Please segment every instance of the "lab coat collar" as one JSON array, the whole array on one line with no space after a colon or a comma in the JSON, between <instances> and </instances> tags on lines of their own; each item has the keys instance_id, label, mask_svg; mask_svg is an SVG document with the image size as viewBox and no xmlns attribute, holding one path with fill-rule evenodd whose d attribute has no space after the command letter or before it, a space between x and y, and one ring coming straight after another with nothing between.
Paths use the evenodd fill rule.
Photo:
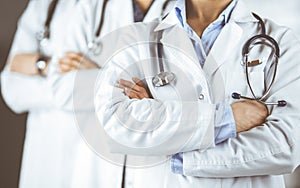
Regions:
<instances>
[{"instance_id":1,"label":"lab coat collar","mask_svg":"<svg viewBox=\"0 0 300 188\"><path fill-rule=\"evenodd\" d=\"M154 32L155 32L167 29L174 26L178 24L180 24L180 23L176 15L175 8L173 8L168 15L167 14L154 30Z\"/></svg>"},{"instance_id":2,"label":"lab coat collar","mask_svg":"<svg viewBox=\"0 0 300 188\"><path fill-rule=\"evenodd\" d=\"M239 23L248 22L257 22L257 19L253 16L251 12L246 5L243 0L238 0L236 7L235 7L229 20L229 22L235 22ZM180 24L180 23L176 15L176 13L175 6L170 12L161 22L154 30L156 32L158 31L167 29L174 26L175 25Z\"/></svg>"},{"instance_id":3,"label":"lab coat collar","mask_svg":"<svg viewBox=\"0 0 300 188\"><path fill-rule=\"evenodd\" d=\"M234 51L235 51L237 46L242 38L243 30L237 23L233 22L229 22L229 23L225 25L215 42L206 59L205 63L203 67L204 72L209 76L213 75L214 72L217 71L220 66L223 65L233 52Z\"/></svg>"},{"instance_id":4,"label":"lab coat collar","mask_svg":"<svg viewBox=\"0 0 300 188\"><path fill-rule=\"evenodd\" d=\"M180 59L180 56L183 54L189 57L190 60L200 69L201 69L201 67L199 63L198 58L191 40L190 39L186 31L179 25L175 24L170 28L164 31L162 37L159 41L165 46L166 46L177 49L182 53L171 53L172 56L176 59Z\"/></svg>"},{"instance_id":5,"label":"lab coat collar","mask_svg":"<svg viewBox=\"0 0 300 188\"><path fill-rule=\"evenodd\" d=\"M224 27L215 42L206 60L205 64L203 68L208 76L212 75L226 60L232 51L228 49L234 49L239 42L241 38L243 33L243 29L239 25L239 23L252 22L258 22L256 18L255 18L242 0L238 0L237 4L233 11L228 23ZM161 41L164 44L172 43L172 45L176 45L181 46L182 38L176 36L176 34L172 34L174 29L180 28L180 23L177 17L176 18L175 7L161 22L154 30L156 32L162 30L166 30L163 35ZM196 53L191 54L193 59L197 59ZM192 49L192 44L188 45L185 45ZM189 38L185 39L190 42ZM192 50L187 50L190 52Z\"/></svg>"},{"instance_id":6,"label":"lab coat collar","mask_svg":"<svg viewBox=\"0 0 300 188\"><path fill-rule=\"evenodd\" d=\"M251 12L247 7L245 3L241 0L239 0L235 8L232 13L231 17L228 23L224 27L215 42L210 52L207 57L206 61L203 68L207 75L208 76L212 76L226 61L230 56L233 50L235 50L242 37L243 30L239 24L241 23L254 22L258 22L258 20L253 16Z\"/></svg>"}]
</instances>

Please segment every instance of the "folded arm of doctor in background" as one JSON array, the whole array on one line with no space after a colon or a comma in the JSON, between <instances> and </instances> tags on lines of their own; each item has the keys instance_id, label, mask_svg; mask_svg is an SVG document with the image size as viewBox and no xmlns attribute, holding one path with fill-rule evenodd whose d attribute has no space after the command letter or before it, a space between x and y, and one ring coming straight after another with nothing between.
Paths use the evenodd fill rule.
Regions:
<instances>
[{"instance_id":1,"label":"folded arm of doctor in background","mask_svg":"<svg viewBox=\"0 0 300 188\"><path fill-rule=\"evenodd\" d=\"M71 33L63 40L64 44L60 45L56 50L55 55L56 56L52 64L50 73L51 79L49 82L52 88L52 91L56 104L66 111L73 111L73 95L75 91L82 90L89 91L91 87L87 84L82 84L79 89L74 89L74 83L81 78L85 80L86 83L93 83L93 79L97 76L98 72L102 67L103 62L95 62L94 59L101 55L101 51L99 54L94 54L94 49L89 45L94 45L101 42L101 38L110 32L120 27L136 22L149 21L154 19L161 15L166 13L174 0L161 0L157 1L147 0L127 0L123 6L117 1L99 0L92 0L88 1L79 2L76 11L74 11L74 15L75 19L71 20L73 22L72 27L66 28L67 32ZM81 99L85 105L77 105L76 110L81 111L94 110L94 106L90 96L83 94ZM124 16L119 17L120 14Z\"/></svg>"}]
</instances>

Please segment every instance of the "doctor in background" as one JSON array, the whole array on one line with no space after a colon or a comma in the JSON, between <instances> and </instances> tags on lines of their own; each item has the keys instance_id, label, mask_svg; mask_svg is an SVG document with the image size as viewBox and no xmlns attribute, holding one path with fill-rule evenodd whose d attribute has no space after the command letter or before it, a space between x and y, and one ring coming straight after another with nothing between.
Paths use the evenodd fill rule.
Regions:
<instances>
[{"instance_id":1,"label":"doctor in background","mask_svg":"<svg viewBox=\"0 0 300 188\"><path fill-rule=\"evenodd\" d=\"M88 0L86 1L79 1L72 15L71 25L65 28L67 35L64 39L58 42L58 46L55 51L55 57L51 63L50 68L48 82L51 87L51 92L54 97L55 102L63 111L62 116L60 120L67 123L73 127L72 134L77 136L73 143L76 147L74 169L72 187L132 187L140 187L144 185L149 176L158 176L155 172L143 176L145 181L141 181L138 175L142 174L144 170L134 170L125 168L124 156L120 155L112 156L121 160L121 163L116 164L107 160L100 155L103 153L109 153L108 147L103 138L94 141L100 146L98 153L88 139L84 137L85 132L92 132L99 131L98 121L95 115L93 103L89 103L93 97L85 95L93 88L89 84L91 80L95 80L98 73L102 68L105 62L95 62L94 59L102 55L101 46L102 37L115 30L123 26L131 24L135 22L146 22L165 15L174 4L175 0L128 0L124 1L114 0ZM83 105L77 105L73 102L77 96L81 99ZM147 182L151 185L155 186L155 182ZM114 48L113 41L109 46ZM78 85L78 79L82 79L80 83ZM97 48L99 43L99 49Z\"/></svg>"},{"instance_id":2,"label":"doctor in background","mask_svg":"<svg viewBox=\"0 0 300 188\"><path fill-rule=\"evenodd\" d=\"M73 0L69 1L31 0L19 21L18 27L6 66L1 75L2 94L7 105L16 113L20 113L29 112L27 120L26 132L20 178L19 187L34 188L47 187L51 188L56 187L69 187L73 170L73 164L74 154L72 148L74 142L69 139L68 131L74 128L62 120L61 111L55 105L49 85L47 83L47 75L48 65L57 42L62 40L64 32L63 28L67 25L69 18L69 13L73 8L77 1Z\"/></svg>"},{"instance_id":3,"label":"doctor in background","mask_svg":"<svg viewBox=\"0 0 300 188\"><path fill-rule=\"evenodd\" d=\"M134 36L140 36L142 40L152 38L148 44L139 44L139 39L131 40L127 48L114 55L106 67L104 73L99 75L96 99L97 115L107 134L116 142L125 144L127 148L114 143L110 145L112 152L141 155L172 155L172 159L166 165L170 169L166 172L164 182L161 187L189 187L193 186L214 187L285 187L283 174L293 172L300 162L299 153L299 109L300 101L294 89L300 87L299 73L300 68L297 55L300 48L299 42L288 28L279 26L267 19L262 20L266 26L266 33L278 42L280 49L279 60L276 81L266 99L268 101L287 100L286 107L268 106L269 115L264 114L262 104L257 104L253 113L261 113L261 117L257 119L248 110L247 103L256 101L248 101L234 102L231 96L233 92L237 91L247 96L251 95L245 76L245 68L241 63L243 46L250 37L261 33L262 28L257 18L252 15L242 0L232 1L209 1L179 0L174 9L161 23L151 23L147 25L137 25L128 36L129 40ZM151 44L156 41L162 42L164 48L163 52L168 71L175 72L176 80L169 85L162 87L154 87L153 78L158 72L158 63L154 61L144 62L151 53ZM223 113L232 113L230 118L235 126L237 134L216 145L216 124L211 122L218 120L218 104L231 104L229 109L224 107ZM262 65L251 67L249 75L256 93L262 95L271 78L268 67L268 58L263 58ZM160 143L161 139L174 138L181 140L182 136L186 138L185 142L179 147L175 147L171 144L163 148L154 146ZM258 49L252 47L251 57L255 60L263 54L275 53L267 44ZM252 129L248 131L240 131L239 127L249 120ZM260 120L261 126L255 127L259 121L252 124L252 121ZM176 144L176 139L169 140ZM146 121L149 116L152 121ZM184 100L191 101L192 105ZM120 89L116 87L117 82ZM141 133L139 127L143 128Z\"/></svg>"}]
</instances>

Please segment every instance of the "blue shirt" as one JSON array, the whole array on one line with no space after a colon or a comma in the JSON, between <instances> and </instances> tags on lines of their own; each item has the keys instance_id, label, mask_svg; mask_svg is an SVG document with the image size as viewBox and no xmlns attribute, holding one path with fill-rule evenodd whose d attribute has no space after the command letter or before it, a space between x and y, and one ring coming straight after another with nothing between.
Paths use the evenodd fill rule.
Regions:
<instances>
[{"instance_id":1,"label":"blue shirt","mask_svg":"<svg viewBox=\"0 0 300 188\"><path fill-rule=\"evenodd\" d=\"M215 41L219 35L224 26L228 21L232 11L237 3L237 0L233 0L227 7L219 16L219 17L206 28L200 38L197 34L188 24L186 20L186 13L185 0L178 0L175 7L175 12L180 24L188 34L192 42L198 58L200 65L203 67L207 56L211 49ZM214 128L215 136L215 144L220 143L228 139L236 136L236 127L232 110L230 104L216 104L215 121L215 130ZM171 168L173 173L183 174L183 153L179 153L172 156L171 163Z\"/></svg>"}]
</instances>

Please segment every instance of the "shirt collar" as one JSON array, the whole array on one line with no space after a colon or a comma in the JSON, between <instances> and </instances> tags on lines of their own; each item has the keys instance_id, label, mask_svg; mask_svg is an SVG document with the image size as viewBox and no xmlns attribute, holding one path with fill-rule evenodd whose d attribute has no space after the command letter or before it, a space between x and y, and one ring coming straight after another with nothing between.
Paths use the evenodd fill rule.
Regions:
<instances>
[{"instance_id":1,"label":"shirt collar","mask_svg":"<svg viewBox=\"0 0 300 188\"><path fill-rule=\"evenodd\" d=\"M178 19L180 23L183 27L185 27L187 23L186 18L186 13L185 0L178 0L175 5L175 12ZM228 23L230 16L233 10L236 5L238 0L233 0L226 8L226 9L222 11L222 12L219 16L213 23L219 23L225 21L223 22Z\"/></svg>"}]
</instances>

